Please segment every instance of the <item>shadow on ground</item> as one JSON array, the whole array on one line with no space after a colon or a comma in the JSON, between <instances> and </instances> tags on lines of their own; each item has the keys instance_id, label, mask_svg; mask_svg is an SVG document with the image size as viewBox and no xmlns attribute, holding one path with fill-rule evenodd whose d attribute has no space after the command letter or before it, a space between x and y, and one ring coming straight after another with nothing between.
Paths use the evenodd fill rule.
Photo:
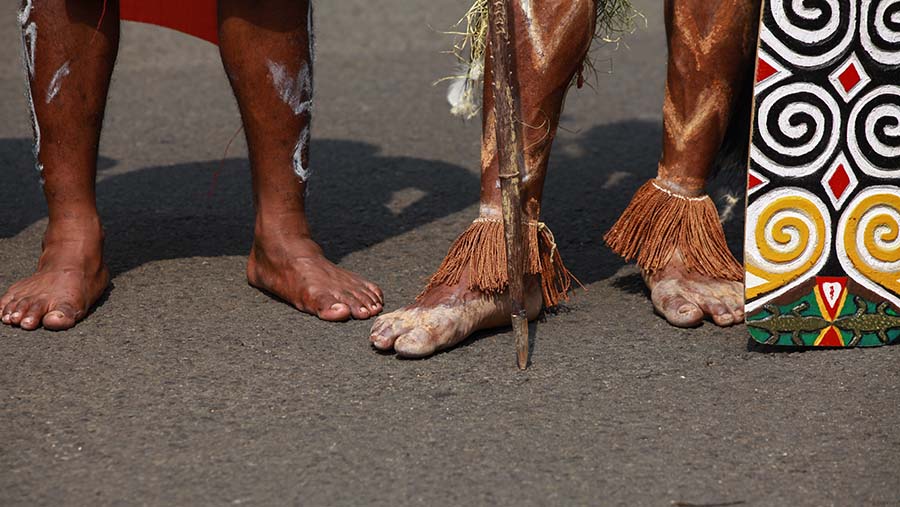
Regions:
<instances>
[{"instance_id":1,"label":"shadow on ground","mask_svg":"<svg viewBox=\"0 0 900 507\"><path fill-rule=\"evenodd\" d=\"M622 261L607 248L602 238L628 204L637 188L656 175L662 135L661 123L651 121L631 120L612 124L595 126L574 137L558 140L554 151L543 204L543 218L553 231L568 267L585 284L611 278L622 266ZM745 174L734 166L718 171L710 186L721 211L734 201L727 198L742 194ZM741 260L743 228L743 198L729 211L725 227L732 252ZM643 280L625 277L620 288L630 292L643 292Z\"/></svg>"},{"instance_id":2,"label":"shadow on ground","mask_svg":"<svg viewBox=\"0 0 900 507\"><path fill-rule=\"evenodd\" d=\"M114 276L154 260L202 256L246 255L252 238L253 215L248 163L245 159L228 159L154 167L103 177L118 161L105 158L99 163L98 203L106 227L108 257ZM438 161L404 157L382 157L377 146L353 141L323 139L315 142L312 164L320 169L312 177L308 205L315 235L331 259L338 261L345 256L476 204L479 184L477 175L462 167ZM593 127L556 143L545 195L543 217L554 232L568 266L586 284L611 277L623 264L603 245L602 236L629 201L636 188L655 175L661 129L657 122L634 120ZM0 161L6 168L5 184L0 187L0 213L13 219L0 223L0 238L10 238L47 215L28 139L0 139Z\"/></svg>"},{"instance_id":3,"label":"shadow on ground","mask_svg":"<svg viewBox=\"0 0 900 507\"><path fill-rule=\"evenodd\" d=\"M246 159L231 159L148 168L102 179L102 173L117 163L104 158L100 164L101 178L97 187L98 203L107 234L107 253L114 276L154 260L202 256L244 255L249 252L252 236L253 218L249 168ZM351 141L321 140L316 143L315 163L321 168L313 177L308 203L315 236L331 259L338 260L351 253L463 209L477 202L478 177L464 168L437 161L400 157L382 157L375 146ZM22 139L0 139L0 148L7 171L6 185L0 186L0 212L14 219L0 223L0 238L12 237L46 215L46 208L31 158L30 141Z\"/></svg>"}]
</instances>

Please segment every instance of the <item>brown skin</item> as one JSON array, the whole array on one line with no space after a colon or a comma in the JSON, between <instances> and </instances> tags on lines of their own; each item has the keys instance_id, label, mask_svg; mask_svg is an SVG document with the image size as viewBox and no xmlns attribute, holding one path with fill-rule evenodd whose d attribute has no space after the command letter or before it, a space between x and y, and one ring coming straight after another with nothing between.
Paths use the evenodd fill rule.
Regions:
<instances>
[{"instance_id":1,"label":"brown skin","mask_svg":"<svg viewBox=\"0 0 900 507\"><path fill-rule=\"evenodd\" d=\"M42 326L56 330L70 328L87 313L88 309L102 294L108 283L109 275L102 256L103 233L96 207L94 190L99 138L109 84L119 40L118 6L112 2L99 32L95 30L103 0L76 2L62 0L46 0L35 7L28 22L36 23L38 31L35 73L30 82L37 117L41 130L40 161L43 165L44 191L49 210L49 220L36 273L12 285L0 299L0 321L29 330ZM72 72L64 80L57 96L48 104L45 98L54 74L68 60Z\"/></svg>"},{"instance_id":2,"label":"brown skin","mask_svg":"<svg viewBox=\"0 0 900 507\"><path fill-rule=\"evenodd\" d=\"M666 25L668 38L668 67L663 115L664 129L663 149L657 181L679 194L690 196L702 195L727 128L737 95L752 66L759 10L758 0L667 0L665 4ZM672 324L681 327L693 327L710 317L717 325L726 326L743 322L743 283L706 277L686 271L680 255L676 253L666 268L651 274L644 271L644 278L651 293L651 299L656 310Z\"/></svg>"},{"instance_id":3,"label":"brown skin","mask_svg":"<svg viewBox=\"0 0 900 507\"><path fill-rule=\"evenodd\" d=\"M526 169L522 187L522 198L527 221L539 219L543 188L552 142L556 133L565 94L592 40L594 3L590 0L574 0L569 2L535 2L530 32L528 18L518 2L513 2L513 17L516 27L517 64L520 82ZM370 342L380 350L394 350L402 357L421 357L454 346L476 331L510 324L510 312L506 295L494 296L467 289L468 280L464 277L457 286L440 285L431 289L411 305L377 319L370 334ZM482 144L481 217L501 219L501 205L493 110L493 85L488 64L483 91L484 105ZM532 279L526 283L526 306L529 319L537 318L542 304L538 280Z\"/></svg>"},{"instance_id":4,"label":"brown skin","mask_svg":"<svg viewBox=\"0 0 900 507\"><path fill-rule=\"evenodd\" d=\"M298 115L281 99L273 86L267 65L269 61L286 66L289 75L296 76L303 63L312 66L308 29L308 2L293 0L218 0L220 47L223 62L239 104L248 142L253 178L254 199L257 212L254 242L248 262L247 275L251 285L276 295L302 311L326 320L366 319L379 313L383 307L383 294L375 284L336 266L325 258L320 247L313 241L305 213L305 186L292 170L293 152L301 131L311 121L309 112ZM309 167L307 150L303 150L304 166Z\"/></svg>"},{"instance_id":5,"label":"brown skin","mask_svg":"<svg viewBox=\"0 0 900 507\"><path fill-rule=\"evenodd\" d=\"M103 293L110 279L102 255L103 233L95 203L95 180L98 145L107 92L118 46L119 28L118 2L110 1L102 25L96 31L103 0L78 1L46 0L36 3L29 20L39 25L35 76L30 82L41 132L40 161L44 167L44 188L49 210L49 221L36 274L13 284L0 299L0 322L30 330L42 326L56 331L73 327ZM241 111L249 146L257 219L247 275L250 283L277 296L305 312L333 321L370 317L382 311L383 295L377 286L329 262L312 238L304 211L305 184L299 181L292 168L293 151L302 129L310 120L308 112L299 116L277 95L265 62L278 62L296 75L302 63L310 60L306 2L287 0L219 0L221 54ZM44 99L54 74L67 60L72 70L49 105Z\"/></svg>"},{"instance_id":6,"label":"brown skin","mask_svg":"<svg viewBox=\"0 0 900 507\"><path fill-rule=\"evenodd\" d=\"M702 194L729 120L734 99L750 67L758 10L757 0L667 0L666 21L670 50L664 114L665 139L658 179L676 193L693 196ZM522 187L527 219L538 220L549 154L556 131L565 93L591 41L594 2L583 0L563 2L533 1L532 31L518 1L514 2L518 67L525 134L527 176ZM438 286L427 292L417 302L375 320L369 339L378 350L394 350L403 357L421 357L456 345L475 331L510 324L506 295L492 296L467 289L465 278L456 287ZM645 277L655 308L676 326L694 326L708 316L718 325L730 325L743 319L742 283L701 277L686 270L677 252L665 269ZM481 216L496 219L500 217L500 197L494 128L492 85L489 72L485 83L482 149ZM539 314L540 298L535 279L526 284L529 320Z\"/></svg>"}]
</instances>

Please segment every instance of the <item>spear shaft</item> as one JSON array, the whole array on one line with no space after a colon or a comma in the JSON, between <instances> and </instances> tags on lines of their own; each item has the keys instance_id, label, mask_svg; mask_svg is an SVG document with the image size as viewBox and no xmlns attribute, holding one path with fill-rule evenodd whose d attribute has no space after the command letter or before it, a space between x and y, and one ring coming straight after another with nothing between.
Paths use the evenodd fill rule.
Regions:
<instances>
[{"instance_id":1,"label":"spear shaft","mask_svg":"<svg viewBox=\"0 0 900 507\"><path fill-rule=\"evenodd\" d=\"M524 168L522 129L519 120L521 108L519 82L515 67L515 37L509 0L489 0L491 74L493 83L493 99L495 118L495 127L507 261L508 289L518 368L527 369L529 352L529 334L524 295L525 259L524 229L520 187Z\"/></svg>"}]
</instances>

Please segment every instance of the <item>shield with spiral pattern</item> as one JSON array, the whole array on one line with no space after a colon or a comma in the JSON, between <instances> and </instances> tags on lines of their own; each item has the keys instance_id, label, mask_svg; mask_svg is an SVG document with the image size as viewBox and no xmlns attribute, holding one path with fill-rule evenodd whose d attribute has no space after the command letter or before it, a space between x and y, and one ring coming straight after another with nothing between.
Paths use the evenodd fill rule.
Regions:
<instances>
[{"instance_id":1,"label":"shield with spiral pattern","mask_svg":"<svg viewBox=\"0 0 900 507\"><path fill-rule=\"evenodd\" d=\"M844 347L883 345L900 337L900 0L764 0L756 67L745 230L746 312L750 333L756 341L773 345Z\"/></svg>"}]
</instances>

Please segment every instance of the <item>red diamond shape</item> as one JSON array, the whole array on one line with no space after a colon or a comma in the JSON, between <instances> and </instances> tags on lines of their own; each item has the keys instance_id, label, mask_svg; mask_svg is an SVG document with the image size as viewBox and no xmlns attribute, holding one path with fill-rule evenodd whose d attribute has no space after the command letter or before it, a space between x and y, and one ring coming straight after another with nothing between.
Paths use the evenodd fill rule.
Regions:
<instances>
[{"instance_id":1,"label":"red diamond shape","mask_svg":"<svg viewBox=\"0 0 900 507\"><path fill-rule=\"evenodd\" d=\"M854 63L851 63L838 77L839 80L845 91L849 93L861 80L861 78Z\"/></svg>"},{"instance_id":2,"label":"red diamond shape","mask_svg":"<svg viewBox=\"0 0 900 507\"><path fill-rule=\"evenodd\" d=\"M834 173L827 182L833 193L836 199L840 199L842 195L849 185L850 183L850 179L843 164L839 164L839 165Z\"/></svg>"},{"instance_id":3,"label":"red diamond shape","mask_svg":"<svg viewBox=\"0 0 900 507\"><path fill-rule=\"evenodd\" d=\"M761 58L758 59L758 63L756 75L756 83L759 83L777 73L778 72L774 67Z\"/></svg>"}]
</instances>

